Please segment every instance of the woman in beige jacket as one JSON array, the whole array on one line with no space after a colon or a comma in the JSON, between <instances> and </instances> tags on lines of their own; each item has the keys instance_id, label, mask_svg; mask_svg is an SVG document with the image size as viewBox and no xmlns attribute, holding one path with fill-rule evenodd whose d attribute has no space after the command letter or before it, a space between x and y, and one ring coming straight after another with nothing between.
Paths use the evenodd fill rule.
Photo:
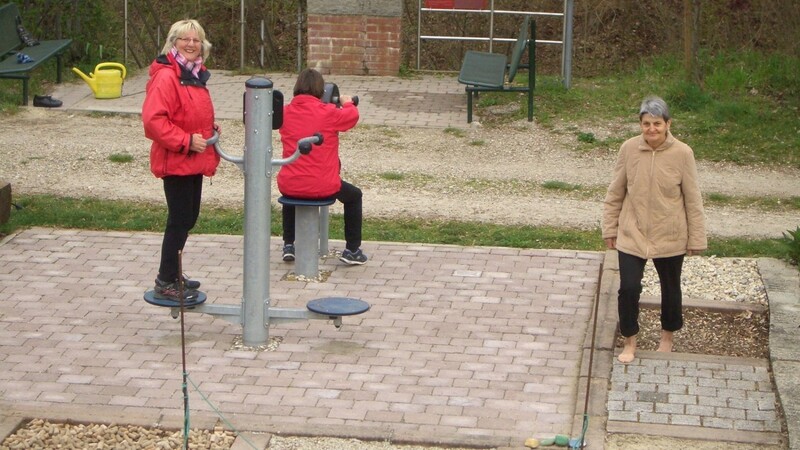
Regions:
<instances>
[{"instance_id":1,"label":"woman in beige jacket","mask_svg":"<svg viewBox=\"0 0 800 450\"><path fill-rule=\"evenodd\" d=\"M623 363L630 363L635 357L641 284L646 261L651 258L658 273L661 290L661 337L658 351L672 352L673 332L683 327L680 278L684 256L699 254L707 248L704 213L693 152L689 146L678 140L670 132L671 119L667 104L659 97L648 97L641 104L639 115L642 134L628 140L621 146L611 182L604 201L602 235L607 247L618 251L620 278L618 301L620 331L625 339L623 351L618 358Z\"/></svg>"}]
</instances>

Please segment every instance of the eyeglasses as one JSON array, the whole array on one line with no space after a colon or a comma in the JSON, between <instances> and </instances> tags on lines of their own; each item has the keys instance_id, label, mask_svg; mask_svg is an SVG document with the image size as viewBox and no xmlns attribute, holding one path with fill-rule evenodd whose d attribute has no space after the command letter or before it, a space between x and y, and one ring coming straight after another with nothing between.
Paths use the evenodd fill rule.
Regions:
<instances>
[{"instance_id":1,"label":"eyeglasses","mask_svg":"<svg viewBox=\"0 0 800 450\"><path fill-rule=\"evenodd\" d=\"M176 39L182 41L187 44L190 43L192 43L196 45L202 43L202 40L197 39L193 38L178 38Z\"/></svg>"}]
</instances>

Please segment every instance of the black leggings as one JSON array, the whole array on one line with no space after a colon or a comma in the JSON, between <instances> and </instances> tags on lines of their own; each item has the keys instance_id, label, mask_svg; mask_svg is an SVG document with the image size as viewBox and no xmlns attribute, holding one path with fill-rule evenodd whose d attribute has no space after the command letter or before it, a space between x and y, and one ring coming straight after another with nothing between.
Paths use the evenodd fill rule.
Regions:
<instances>
[{"instance_id":1,"label":"black leggings","mask_svg":"<svg viewBox=\"0 0 800 450\"><path fill-rule=\"evenodd\" d=\"M164 191L168 208L168 216L162 244L161 259L158 276L160 280L169 282L177 280L179 276L178 263L178 252L183 250L189 232L195 225L199 215L202 191L203 175L190 175L188 176L168 176L163 178Z\"/></svg>"},{"instance_id":2,"label":"black leggings","mask_svg":"<svg viewBox=\"0 0 800 450\"><path fill-rule=\"evenodd\" d=\"M642 289L642 280L647 260L618 251L620 278L620 288L618 292L618 309L620 328L620 332L625 338L638 334L639 330L638 318L639 314L639 302ZM653 262L659 277L661 292L661 326L664 331L677 331L683 327L682 309L681 274L684 254L672 257L662 258L654 258Z\"/></svg>"},{"instance_id":3,"label":"black leggings","mask_svg":"<svg viewBox=\"0 0 800 450\"><path fill-rule=\"evenodd\" d=\"M344 230L346 245L347 249L354 252L360 248L362 241L362 191L357 187L342 180L340 191L334 196L337 200L343 203L344 215ZM282 211L283 229L283 239L285 244L293 244L295 240L295 206L283 205Z\"/></svg>"}]
</instances>

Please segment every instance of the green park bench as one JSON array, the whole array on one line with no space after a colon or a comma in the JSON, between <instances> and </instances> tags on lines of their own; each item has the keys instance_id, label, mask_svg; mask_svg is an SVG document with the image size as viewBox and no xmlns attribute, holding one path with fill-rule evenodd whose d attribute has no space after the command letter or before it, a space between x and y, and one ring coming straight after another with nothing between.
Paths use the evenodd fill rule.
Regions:
<instances>
[{"instance_id":1,"label":"green park bench","mask_svg":"<svg viewBox=\"0 0 800 450\"><path fill-rule=\"evenodd\" d=\"M526 17L521 27L518 39L515 43L509 63L505 55L494 53L474 51L467 51L463 60L458 79L459 83L466 85L467 101L467 122L472 123L473 97L482 92L496 91L501 92L527 92L528 122L533 121L533 93L535 85L535 22ZM529 74L527 85L513 85L513 81L520 68L528 69ZM522 64L522 56L528 48L528 64Z\"/></svg>"},{"instance_id":2,"label":"green park bench","mask_svg":"<svg viewBox=\"0 0 800 450\"><path fill-rule=\"evenodd\" d=\"M35 45L29 46L22 40L16 28L22 24L21 17L17 5L13 3L8 3L0 7L0 78L15 79L22 79L22 105L28 105L30 72L46 61L54 57L57 61L57 84L62 82L62 63L61 54L71 45L72 39L42 40ZM30 57L31 61L22 63L18 62L18 53L22 53Z\"/></svg>"}]
</instances>

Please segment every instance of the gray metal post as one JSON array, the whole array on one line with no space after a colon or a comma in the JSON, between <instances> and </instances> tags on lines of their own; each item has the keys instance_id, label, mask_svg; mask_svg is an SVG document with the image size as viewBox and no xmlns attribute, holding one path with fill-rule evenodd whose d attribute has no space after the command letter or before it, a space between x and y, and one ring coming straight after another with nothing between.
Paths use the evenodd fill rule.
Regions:
<instances>
[{"instance_id":1,"label":"gray metal post","mask_svg":"<svg viewBox=\"0 0 800 450\"><path fill-rule=\"evenodd\" d=\"M320 207L319 230L319 255L324 256L328 254L329 250L328 238L329 234L329 207L327 206Z\"/></svg>"},{"instance_id":2,"label":"gray metal post","mask_svg":"<svg viewBox=\"0 0 800 450\"><path fill-rule=\"evenodd\" d=\"M271 224L272 125L273 82L265 78L252 78L246 81L245 110L245 132L244 169L245 181L244 204L244 244L242 326L243 324L243 344L249 346L259 346L267 343L269 336L268 312L270 302L269 293L269 251Z\"/></svg>"},{"instance_id":3,"label":"gray metal post","mask_svg":"<svg viewBox=\"0 0 800 450\"><path fill-rule=\"evenodd\" d=\"M295 270L296 274L310 278L314 278L318 277L318 267L319 258L318 239L296 239L295 244L296 249ZM296 221L295 219L295 230L296 236L318 236L319 230L319 208L299 206L295 208Z\"/></svg>"},{"instance_id":4,"label":"gray metal post","mask_svg":"<svg viewBox=\"0 0 800 450\"><path fill-rule=\"evenodd\" d=\"M563 85L565 89L570 89L571 85L571 79L573 35L573 26L574 0L565 0L564 9L563 38L562 57L562 71Z\"/></svg>"}]
</instances>

